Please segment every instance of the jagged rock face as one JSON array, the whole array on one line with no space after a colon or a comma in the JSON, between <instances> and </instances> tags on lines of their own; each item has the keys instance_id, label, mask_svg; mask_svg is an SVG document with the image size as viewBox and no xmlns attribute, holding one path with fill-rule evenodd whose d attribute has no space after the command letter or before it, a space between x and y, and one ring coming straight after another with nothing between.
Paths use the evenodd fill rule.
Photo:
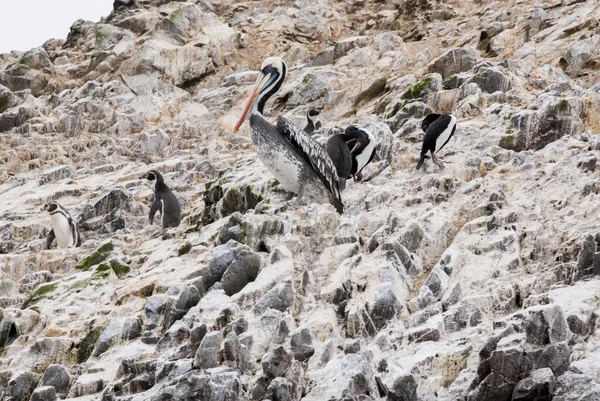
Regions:
<instances>
[{"instance_id":1,"label":"jagged rock face","mask_svg":"<svg viewBox=\"0 0 600 401\"><path fill-rule=\"evenodd\" d=\"M599 207L600 95L598 63L600 7L593 1L445 2L434 0L289 0L274 2L117 0L113 12L100 23L75 21L66 40L51 40L29 51L0 55L0 396L10 400L287 400L470 400L561 400L599 399L600 231L596 223ZM322 127L313 137L323 143L352 123L371 131L377 142L374 162L365 167L363 182L348 182L342 196L346 212L341 216L329 205L288 203L288 195L257 158L246 126L232 134L265 56L282 55L289 67L286 81L264 110L272 122L281 114L303 128L309 106L323 106ZM414 172L424 135L420 124L428 113L451 113L458 119L457 132L440 154L447 162L444 172L427 160L422 171ZM182 206L182 224L165 232L147 221L154 185L140 177L152 168L160 172ZM80 248L43 250L51 219L38 208L51 199L60 202L72 215L84 240Z\"/></svg>"}]
</instances>

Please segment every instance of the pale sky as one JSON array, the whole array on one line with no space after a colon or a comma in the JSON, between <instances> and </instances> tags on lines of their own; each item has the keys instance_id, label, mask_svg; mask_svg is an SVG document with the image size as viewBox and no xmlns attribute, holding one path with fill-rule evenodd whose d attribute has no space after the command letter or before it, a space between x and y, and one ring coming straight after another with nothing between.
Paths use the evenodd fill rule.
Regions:
<instances>
[{"instance_id":1,"label":"pale sky","mask_svg":"<svg viewBox=\"0 0 600 401\"><path fill-rule=\"evenodd\" d=\"M73 22L80 18L96 22L109 15L112 9L113 0L0 0L0 53L6 53L15 50L25 51L42 45L49 38L65 39Z\"/></svg>"}]
</instances>

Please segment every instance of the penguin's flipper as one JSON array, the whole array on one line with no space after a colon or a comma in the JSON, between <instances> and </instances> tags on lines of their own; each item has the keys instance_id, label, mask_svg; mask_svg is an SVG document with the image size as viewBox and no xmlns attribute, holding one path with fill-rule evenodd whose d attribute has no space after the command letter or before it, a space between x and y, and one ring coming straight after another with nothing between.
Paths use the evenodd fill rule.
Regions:
<instances>
[{"instance_id":1,"label":"penguin's flipper","mask_svg":"<svg viewBox=\"0 0 600 401\"><path fill-rule=\"evenodd\" d=\"M163 214L162 207L162 203L159 198L160 197L156 197L153 204L152 205L149 214L149 221L151 226L153 223L154 218L155 214L159 211Z\"/></svg>"},{"instance_id":2,"label":"penguin's flipper","mask_svg":"<svg viewBox=\"0 0 600 401\"><path fill-rule=\"evenodd\" d=\"M53 228L49 233L46 239L46 242L44 248L46 250L50 249L53 241L55 240L55 234Z\"/></svg>"},{"instance_id":3,"label":"penguin's flipper","mask_svg":"<svg viewBox=\"0 0 600 401\"><path fill-rule=\"evenodd\" d=\"M75 247L79 247L81 244L81 239L80 234L78 230L77 225L71 218L69 221L73 238L73 243Z\"/></svg>"}]
</instances>

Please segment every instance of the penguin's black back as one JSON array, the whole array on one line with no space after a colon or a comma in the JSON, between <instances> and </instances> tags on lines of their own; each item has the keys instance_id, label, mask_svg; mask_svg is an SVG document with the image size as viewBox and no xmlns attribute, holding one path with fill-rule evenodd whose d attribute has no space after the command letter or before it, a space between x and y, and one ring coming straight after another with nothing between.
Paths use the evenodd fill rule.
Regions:
<instances>
[{"instance_id":1,"label":"penguin's black back","mask_svg":"<svg viewBox=\"0 0 600 401\"><path fill-rule=\"evenodd\" d=\"M163 228L179 226L181 219L181 208L178 200L167 185L163 183L157 182L155 186L155 192L156 200L154 201L162 202L162 226Z\"/></svg>"},{"instance_id":2,"label":"penguin's black back","mask_svg":"<svg viewBox=\"0 0 600 401\"><path fill-rule=\"evenodd\" d=\"M354 162L349 149L342 135L343 134L336 134L329 138L326 144L326 150L337 170L338 177L345 179L351 176L352 167Z\"/></svg>"},{"instance_id":3,"label":"penguin's black back","mask_svg":"<svg viewBox=\"0 0 600 401\"><path fill-rule=\"evenodd\" d=\"M439 152L448 142L453 135L456 128L455 119L454 120L454 125L449 133L446 131L453 122L453 116L447 113L441 115L427 127L426 133L424 138L421 152L421 156L423 156L429 151L433 153ZM442 141L438 144L438 139Z\"/></svg>"}]
</instances>

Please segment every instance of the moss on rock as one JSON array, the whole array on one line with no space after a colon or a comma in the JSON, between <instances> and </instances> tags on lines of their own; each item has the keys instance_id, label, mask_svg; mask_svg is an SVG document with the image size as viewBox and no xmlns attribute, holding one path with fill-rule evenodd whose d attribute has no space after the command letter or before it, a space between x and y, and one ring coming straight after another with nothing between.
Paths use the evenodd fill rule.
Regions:
<instances>
[{"instance_id":1,"label":"moss on rock","mask_svg":"<svg viewBox=\"0 0 600 401\"><path fill-rule=\"evenodd\" d=\"M190 242L186 242L184 245L179 248L178 252L178 256L182 256L190 252L191 248L191 244Z\"/></svg>"},{"instance_id":2,"label":"moss on rock","mask_svg":"<svg viewBox=\"0 0 600 401\"><path fill-rule=\"evenodd\" d=\"M46 283L39 285L26 301L23 303L22 310L36 303L57 289L59 283L55 282L50 283Z\"/></svg>"},{"instance_id":3,"label":"moss on rock","mask_svg":"<svg viewBox=\"0 0 600 401\"><path fill-rule=\"evenodd\" d=\"M115 248L111 241L103 245L89 255L83 259L75 266L75 270L87 271L91 267L102 262L107 258L109 253Z\"/></svg>"}]
</instances>

